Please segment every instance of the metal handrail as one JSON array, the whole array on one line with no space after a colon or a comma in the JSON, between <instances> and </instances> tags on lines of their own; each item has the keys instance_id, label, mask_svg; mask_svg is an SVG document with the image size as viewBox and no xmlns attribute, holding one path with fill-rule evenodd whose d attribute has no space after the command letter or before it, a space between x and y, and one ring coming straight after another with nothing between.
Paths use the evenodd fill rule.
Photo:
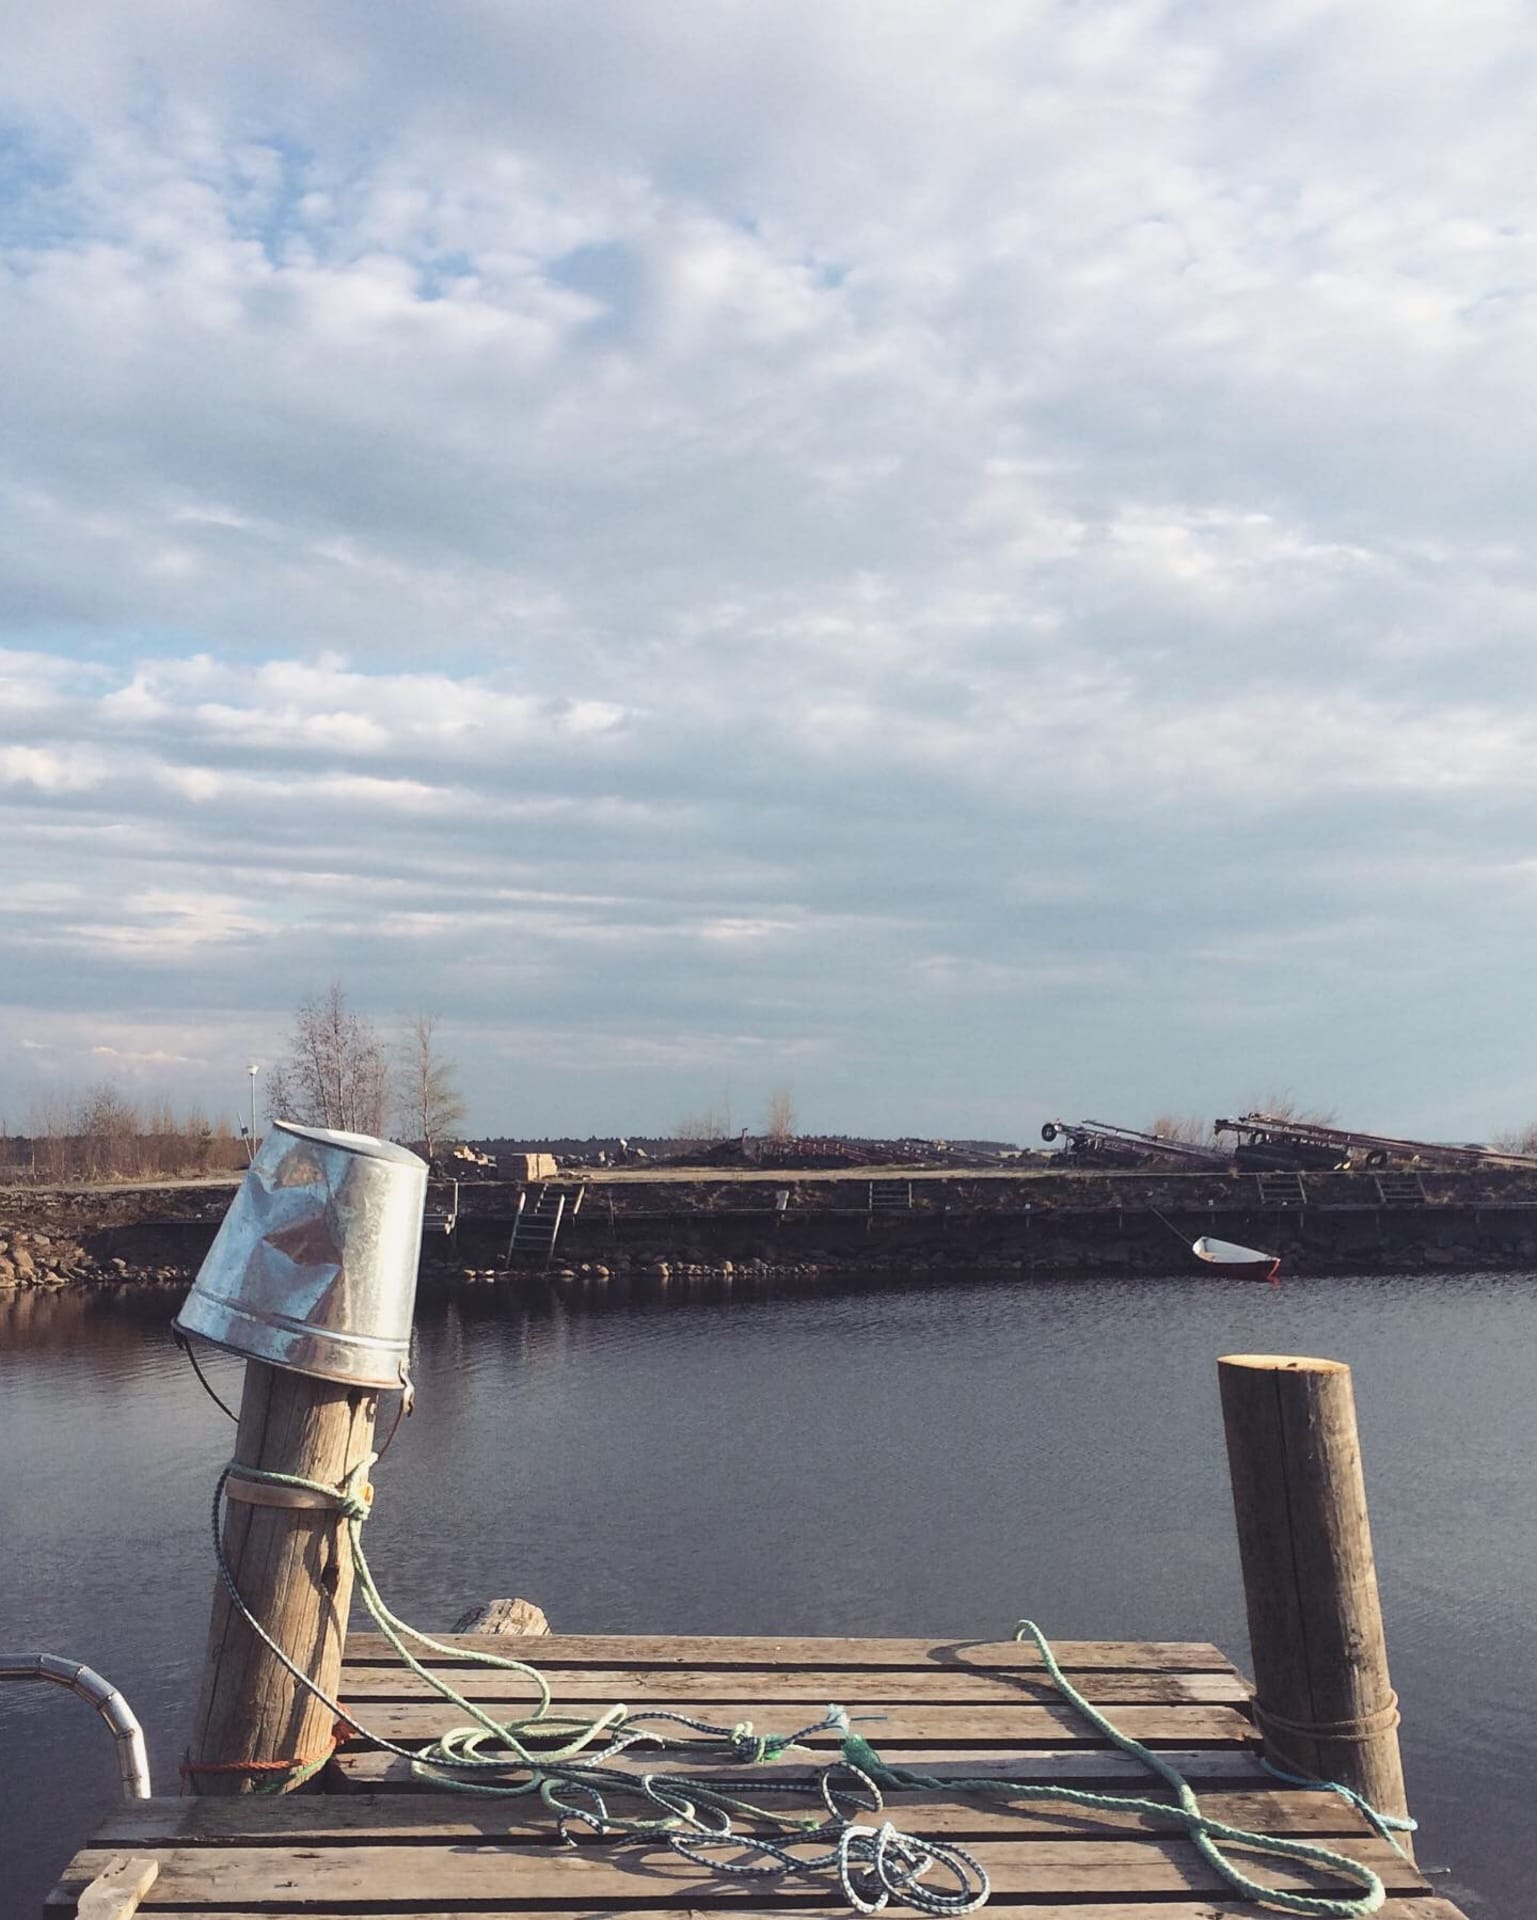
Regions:
<instances>
[{"instance_id":1,"label":"metal handrail","mask_svg":"<svg viewBox=\"0 0 1537 1920\"><path fill-rule=\"evenodd\" d=\"M120 1691L85 1664L50 1654L0 1654L0 1680L44 1679L66 1687L93 1706L107 1725L115 1741L124 1800L150 1799L152 1792L147 1754L142 1727Z\"/></svg>"}]
</instances>

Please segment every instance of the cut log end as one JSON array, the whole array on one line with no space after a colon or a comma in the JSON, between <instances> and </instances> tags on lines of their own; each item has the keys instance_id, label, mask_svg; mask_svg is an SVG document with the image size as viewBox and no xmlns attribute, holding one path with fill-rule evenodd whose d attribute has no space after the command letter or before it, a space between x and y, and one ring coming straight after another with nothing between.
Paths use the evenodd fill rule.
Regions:
<instances>
[{"instance_id":1,"label":"cut log end","mask_svg":"<svg viewBox=\"0 0 1537 1920\"><path fill-rule=\"evenodd\" d=\"M1275 1371L1332 1373L1349 1372L1349 1363L1318 1357L1253 1354L1231 1354L1220 1357L1218 1366L1244 1368L1260 1371Z\"/></svg>"}]
</instances>

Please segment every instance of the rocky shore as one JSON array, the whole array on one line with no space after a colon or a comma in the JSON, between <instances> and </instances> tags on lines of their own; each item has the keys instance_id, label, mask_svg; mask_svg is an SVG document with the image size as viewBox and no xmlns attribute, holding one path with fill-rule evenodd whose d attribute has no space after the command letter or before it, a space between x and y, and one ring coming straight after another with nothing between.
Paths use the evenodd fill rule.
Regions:
<instances>
[{"instance_id":1,"label":"rocky shore","mask_svg":"<svg viewBox=\"0 0 1537 1920\"><path fill-rule=\"evenodd\" d=\"M94 1257L76 1238L11 1226L0 1231L0 1293L17 1290L61 1288L70 1286L132 1282L185 1282L189 1276L184 1266L137 1266L120 1256Z\"/></svg>"}]
</instances>

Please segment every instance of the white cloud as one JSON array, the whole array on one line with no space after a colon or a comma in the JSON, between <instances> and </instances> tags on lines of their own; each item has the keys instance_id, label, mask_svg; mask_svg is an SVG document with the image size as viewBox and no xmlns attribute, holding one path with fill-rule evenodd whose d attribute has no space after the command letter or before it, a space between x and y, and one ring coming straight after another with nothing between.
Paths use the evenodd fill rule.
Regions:
<instances>
[{"instance_id":1,"label":"white cloud","mask_svg":"<svg viewBox=\"0 0 1537 1920\"><path fill-rule=\"evenodd\" d=\"M103 765L97 757L62 747L55 749L27 746L0 747L0 785L34 789L43 794L60 794L81 791L99 784L103 776Z\"/></svg>"},{"instance_id":2,"label":"white cloud","mask_svg":"<svg viewBox=\"0 0 1537 1920\"><path fill-rule=\"evenodd\" d=\"M122 956L167 965L177 965L190 953L208 947L244 941L254 951L272 930L271 923L246 910L246 903L232 896L207 893L171 893L151 890L114 899L112 918L78 921L61 928L60 939L67 945L78 942L102 947Z\"/></svg>"},{"instance_id":3,"label":"white cloud","mask_svg":"<svg viewBox=\"0 0 1537 1920\"><path fill-rule=\"evenodd\" d=\"M1527 23L1512 5L1199 13L1160 4L731 8L456 4L305 21L306 61L294 66L292 10L244 1L110 8L18 15L0 85L19 144L0 239L8 420L0 467L0 772L16 872L0 936L13 1001L66 1023L95 1009L277 1029L297 994L339 973L380 1012L431 993L478 1041L534 1047L555 1126L564 1058L644 1105L706 1062L793 1056L819 1078L797 1098L809 1120L965 1132L968 1102L1061 1100L1113 1058L1130 1112L1192 1101L1172 1081L1217 1075L1208 1024L1249 1034L1258 1081L1330 1075L1329 1103L1429 1101L1432 1067L1405 1068L1372 985L1390 972L1403 1031L1440 1033L1442 1081L1509 1080L1508 1039L1490 1011L1525 978L1537 736L1533 482L1520 397L1537 371ZM501 1124L505 1072L477 1066L476 1111ZM218 1058L157 1028L140 1053ZM933 1054L875 1042L918 1021Z\"/></svg>"}]
</instances>

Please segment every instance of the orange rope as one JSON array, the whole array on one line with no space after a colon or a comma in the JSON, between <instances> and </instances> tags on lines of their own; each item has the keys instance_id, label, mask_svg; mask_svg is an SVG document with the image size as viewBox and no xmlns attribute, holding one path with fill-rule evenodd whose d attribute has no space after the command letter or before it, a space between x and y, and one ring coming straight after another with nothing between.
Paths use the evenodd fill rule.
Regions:
<instances>
[{"instance_id":1,"label":"orange rope","mask_svg":"<svg viewBox=\"0 0 1537 1920\"><path fill-rule=\"evenodd\" d=\"M345 1721L336 1721L328 1744L310 1756L279 1759L197 1763L185 1762L178 1767L179 1774L184 1777L206 1774L259 1774L296 1771L313 1768L329 1759L351 1730Z\"/></svg>"}]
</instances>

